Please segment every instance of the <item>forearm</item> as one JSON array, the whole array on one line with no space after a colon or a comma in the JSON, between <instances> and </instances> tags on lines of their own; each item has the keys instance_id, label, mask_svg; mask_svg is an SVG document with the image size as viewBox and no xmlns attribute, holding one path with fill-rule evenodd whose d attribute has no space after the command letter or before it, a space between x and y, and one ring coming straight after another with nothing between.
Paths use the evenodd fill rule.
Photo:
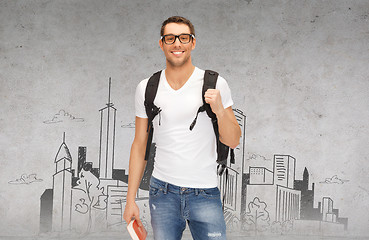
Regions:
<instances>
[{"instance_id":1,"label":"forearm","mask_svg":"<svg viewBox=\"0 0 369 240\"><path fill-rule=\"evenodd\" d=\"M240 138L241 134L241 130L231 107L224 109L223 104L221 99L220 90L216 89L208 89L205 93L204 97L206 103L210 104L212 111L216 114L218 122L219 136L219 140L224 144L232 148L232 149L236 148L239 143Z\"/></svg>"},{"instance_id":2,"label":"forearm","mask_svg":"<svg viewBox=\"0 0 369 240\"><path fill-rule=\"evenodd\" d=\"M220 141L224 144L232 148L232 149L236 148L239 143L239 142L241 135L241 130L239 125L234 115L233 111L230 107L222 111L218 111L217 115L219 134Z\"/></svg>"},{"instance_id":3,"label":"forearm","mask_svg":"<svg viewBox=\"0 0 369 240\"><path fill-rule=\"evenodd\" d=\"M147 162L144 160L145 150L141 148L143 147L139 147L137 143L133 142L131 149L130 159L129 164L129 174L128 185L127 202L134 202L136 197L137 191L140 185L146 165Z\"/></svg>"},{"instance_id":4,"label":"forearm","mask_svg":"<svg viewBox=\"0 0 369 240\"><path fill-rule=\"evenodd\" d=\"M135 218L141 224L139 217L139 209L135 201L137 191L140 185L143 174L145 169L146 163L144 159L148 135L146 129L148 120L146 118L142 118L136 117L135 124L135 136L134 140L132 144L129 163L129 170L128 189L125 209L123 217L127 223L131 221L132 218Z\"/></svg>"}]
</instances>

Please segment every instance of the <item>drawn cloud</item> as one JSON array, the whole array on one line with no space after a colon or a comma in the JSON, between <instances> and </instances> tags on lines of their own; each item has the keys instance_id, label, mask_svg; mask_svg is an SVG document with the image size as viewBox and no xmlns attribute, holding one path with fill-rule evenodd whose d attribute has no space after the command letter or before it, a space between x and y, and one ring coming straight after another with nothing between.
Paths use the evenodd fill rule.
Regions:
<instances>
[{"instance_id":1,"label":"drawn cloud","mask_svg":"<svg viewBox=\"0 0 369 240\"><path fill-rule=\"evenodd\" d=\"M62 109L60 111L53 116L51 120L47 120L43 122L46 124L51 124L65 122L69 121L78 122L84 122L84 119L82 118L78 118L69 113Z\"/></svg>"},{"instance_id":2,"label":"drawn cloud","mask_svg":"<svg viewBox=\"0 0 369 240\"><path fill-rule=\"evenodd\" d=\"M270 168L272 164L272 160L267 158L266 157L256 153L248 152L246 156L245 155L246 160L250 166L254 166Z\"/></svg>"},{"instance_id":3,"label":"drawn cloud","mask_svg":"<svg viewBox=\"0 0 369 240\"><path fill-rule=\"evenodd\" d=\"M122 128L135 128L135 122L127 124L125 124L121 125Z\"/></svg>"},{"instance_id":4,"label":"drawn cloud","mask_svg":"<svg viewBox=\"0 0 369 240\"><path fill-rule=\"evenodd\" d=\"M254 161L258 161L262 162L267 161L271 161L271 159L267 159L266 157L253 153L250 153L249 151L247 160L252 161L250 160Z\"/></svg>"},{"instance_id":5,"label":"drawn cloud","mask_svg":"<svg viewBox=\"0 0 369 240\"><path fill-rule=\"evenodd\" d=\"M326 178L325 181L320 182L320 183L327 184L345 184L343 183L350 181L348 180L344 180L337 177L339 176L335 175L330 178Z\"/></svg>"},{"instance_id":6,"label":"drawn cloud","mask_svg":"<svg viewBox=\"0 0 369 240\"><path fill-rule=\"evenodd\" d=\"M34 182L41 182L44 180L37 178L37 174L32 174L26 175L28 174L23 174L22 173L21 178L7 182L10 184L30 184Z\"/></svg>"}]
</instances>

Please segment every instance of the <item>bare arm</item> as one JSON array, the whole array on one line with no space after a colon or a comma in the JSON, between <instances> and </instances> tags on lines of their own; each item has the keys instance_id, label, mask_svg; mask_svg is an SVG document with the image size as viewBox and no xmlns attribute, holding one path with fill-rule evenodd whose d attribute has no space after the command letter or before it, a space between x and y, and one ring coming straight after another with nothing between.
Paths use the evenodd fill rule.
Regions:
<instances>
[{"instance_id":1,"label":"bare arm","mask_svg":"<svg viewBox=\"0 0 369 240\"><path fill-rule=\"evenodd\" d=\"M216 89L208 89L205 95L205 101L211 105L212 111L216 114L218 122L219 134L220 141L224 144L232 148L232 149L236 148L239 143L240 138L241 134L241 130L231 107L224 109L221 99L220 91Z\"/></svg>"},{"instance_id":2,"label":"bare arm","mask_svg":"<svg viewBox=\"0 0 369 240\"><path fill-rule=\"evenodd\" d=\"M237 147L238 146L241 134L241 130L231 107L227 107L222 113L217 114L220 141L233 149Z\"/></svg>"},{"instance_id":3,"label":"bare arm","mask_svg":"<svg viewBox=\"0 0 369 240\"><path fill-rule=\"evenodd\" d=\"M132 218L135 218L141 226L139 218L139 210L135 202L135 198L146 166L146 161L144 160L148 135L147 131L147 127L148 119L136 117L135 124L135 135L134 140L132 144L129 163L129 169L128 190L125 209L123 217L128 224Z\"/></svg>"}]
</instances>

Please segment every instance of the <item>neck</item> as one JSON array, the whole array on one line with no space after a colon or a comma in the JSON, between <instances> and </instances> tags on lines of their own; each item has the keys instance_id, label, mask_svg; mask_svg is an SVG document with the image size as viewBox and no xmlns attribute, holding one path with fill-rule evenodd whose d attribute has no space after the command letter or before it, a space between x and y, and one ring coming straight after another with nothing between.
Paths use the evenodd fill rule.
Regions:
<instances>
[{"instance_id":1,"label":"neck","mask_svg":"<svg viewBox=\"0 0 369 240\"><path fill-rule=\"evenodd\" d=\"M176 90L180 89L187 81L189 79L193 72L195 68L195 67L190 60L187 64L180 66L174 66L170 64L167 63L167 67L165 71L166 78L171 87Z\"/></svg>"}]
</instances>

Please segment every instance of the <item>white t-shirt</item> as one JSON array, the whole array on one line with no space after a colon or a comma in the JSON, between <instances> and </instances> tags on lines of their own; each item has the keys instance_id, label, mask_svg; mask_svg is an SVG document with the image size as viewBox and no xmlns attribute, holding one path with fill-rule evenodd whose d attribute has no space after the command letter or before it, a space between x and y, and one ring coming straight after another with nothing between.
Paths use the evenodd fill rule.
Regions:
<instances>
[{"instance_id":1,"label":"white t-shirt","mask_svg":"<svg viewBox=\"0 0 369 240\"><path fill-rule=\"evenodd\" d=\"M169 84L165 76L165 69L161 74L158 89L154 102L154 104L163 110L154 118L153 123L154 129L153 140L156 144L156 153L153 174L154 177L161 180L181 187L200 188L211 188L217 186L216 160L217 156L216 149L216 139L211 121L206 112L200 112L196 124L192 131L189 128L196 115L198 108L203 104L202 99L202 89L205 71L195 67L194 72L185 84L179 90L174 90ZM147 118L146 112L144 107L145 91L148 80L147 78L139 83L136 89L135 102L136 117ZM223 106L227 108L233 105L230 89L225 79L219 76L217 81L216 88L220 90Z\"/></svg>"}]
</instances>

